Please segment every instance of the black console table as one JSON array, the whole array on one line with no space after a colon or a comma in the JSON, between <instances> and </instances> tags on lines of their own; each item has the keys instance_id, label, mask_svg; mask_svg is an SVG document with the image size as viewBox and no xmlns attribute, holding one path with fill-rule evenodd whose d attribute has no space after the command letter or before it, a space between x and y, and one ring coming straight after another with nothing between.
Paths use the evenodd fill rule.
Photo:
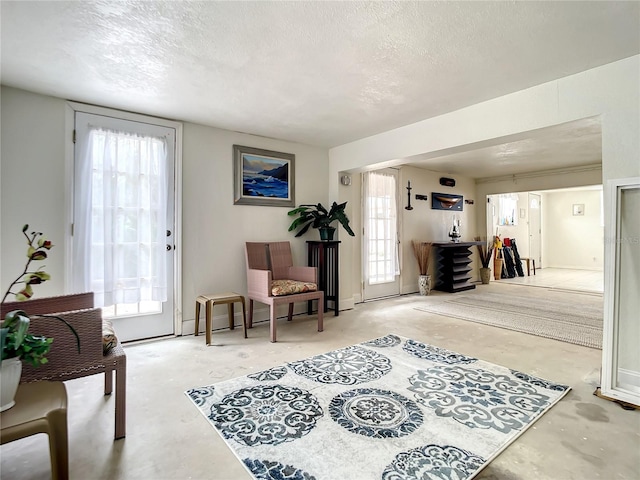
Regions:
<instances>
[{"instance_id":1,"label":"black console table","mask_svg":"<svg viewBox=\"0 0 640 480\"><path fill-rule=\"evenodd\" d=\"M475 245L483 244L483 242L443 242L431 244L436 249L437 259L437 275L434 289L453 293L477 288L474 284L470 282L471 276L471 247Z\"/></svg>"},{"instance_id":2,"label":"black console table","mask_svg":"<svg viewBox=\"0 0 640 480\"><path fill-rule=\"evenodd\" d=\"M338 248L341 241L307 241L308 251L308 266L313 266L318 268L318 289L324 291L324 312L327 312L328 300L333 300L334 309L334 315L339 316L339 273ZM312 301L308 301L308 314L312 314Z\"/></svg>"}]
</instances>

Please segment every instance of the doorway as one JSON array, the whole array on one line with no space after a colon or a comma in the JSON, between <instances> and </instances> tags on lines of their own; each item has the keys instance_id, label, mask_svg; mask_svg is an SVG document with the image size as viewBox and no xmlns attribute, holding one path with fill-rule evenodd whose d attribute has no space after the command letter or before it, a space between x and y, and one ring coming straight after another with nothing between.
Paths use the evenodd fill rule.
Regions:
<instances>
[{"instance_id":1,"label":"doorway","mask_svg":"<svg viewBox=\"0 0 640 480\"><path fill-rule=\"evenodd\" d=\"M520 258L529 258L535 261L536 275L531 270L531 277L524 268L525 277L502 278L502 282L550 288L558 288L599 294L603 293L604 258L602 200L602 184L559 189L488 195L487 221L488 239L497 234L503 239L515 239Z\"/></svg>"},{"instance_id":2,"label":"doorway","mask_svg":"<svg viewBox=\"0 0 640 480\"><path fill-rule=\"evenodd\" d=\"M398 223L398 172L395 168L363 173L363 243L362 247L363 257L363 297L365 301L379 298L400 295L400 285Z\"/></svg>"}]
</instances>

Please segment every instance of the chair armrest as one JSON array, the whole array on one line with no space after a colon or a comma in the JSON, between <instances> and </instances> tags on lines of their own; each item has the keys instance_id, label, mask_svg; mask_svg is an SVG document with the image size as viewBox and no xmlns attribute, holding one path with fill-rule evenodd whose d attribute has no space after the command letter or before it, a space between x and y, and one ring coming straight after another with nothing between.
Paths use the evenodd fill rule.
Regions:
<instances>
[{"instance_id":1,"label":"chair armrest","mask_svg":"<svg viewBox=\"0 0 640 480\"><path fill-rule=\"evenodd\" d=\"M287 278L293 280L304 282L313 283L317 283L317 267L299 266L290 266L288 272Z\"/></svg>"},{"instance_id":2,"label":"chair armrest","mask_svg":"<svg viewBox=\"0 0 640 480\"><path fill-rule=\"evenodd\" d=\"M255 295L262 296L272 296L271 290L272 274L270 270L247 269L247 283L249 296Z\"/></svg>"}]
</instances>

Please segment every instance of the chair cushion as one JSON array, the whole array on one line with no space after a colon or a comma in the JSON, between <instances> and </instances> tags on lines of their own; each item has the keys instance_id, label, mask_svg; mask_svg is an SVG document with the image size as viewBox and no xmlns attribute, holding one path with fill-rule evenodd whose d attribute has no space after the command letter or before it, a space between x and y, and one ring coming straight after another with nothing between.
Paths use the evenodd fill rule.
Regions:
<instances>
[{"instance_id":1,"label":"chair cushion","mask_svg":"<svg viewBox=\"0 0 640 480\"><path fill-rule=\"evenodd\" d=\"M103 351L103 355L107 355L117 344L117 338L111 321L107 319L102 319L102 335Z\"/></svg>"},{"instance_id":2,"label":"chair cushion","mask_svg":"<svg viewBox=\"0 0 640 480\"><path fill-rule=\"evenodd\" d=\"M273 280L271 286L273 296L281 296L301 293L317 291L317 285L314 283L305 282L284 279L284 280Z\"/></svg>"}]
</instances>

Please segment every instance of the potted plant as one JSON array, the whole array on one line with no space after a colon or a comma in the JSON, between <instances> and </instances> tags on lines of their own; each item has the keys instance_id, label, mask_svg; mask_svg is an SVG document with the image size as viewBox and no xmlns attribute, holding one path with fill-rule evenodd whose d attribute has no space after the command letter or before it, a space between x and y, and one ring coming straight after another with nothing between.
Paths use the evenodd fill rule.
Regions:
<instances>
[{"instance_id":1,"label":"potted plant","mask_svg":"<svg viewBox=\"0 0 640 480\"><path fill-rule=\"evenodd\" d=\"M428 273L429 262L432 246L432 242L419 242L412 239L412 248L418 264L419 272L419 291L421 296L429 295L431 289L430 284L431 277Z\"/></svg>"},{"instance_id":2,"label":"potted plant","mask_svg":"<svg viewBox=\"0 0 640 480\"><path fill-rule=\"evenodd\" d=\"M293 231L299 229L295 236L299 237L306 233L311 227L319 229L321 240L333 240L333 236L336 228L330 225L336 221L341 224L350 236L355 236L355 234L349 225L349 220L345 212L347 202L340 204L334 202L328 211L321 203L315 204L304 204L288 212L289 216L299 215L291 224L288 231Z\"/></svg>"},{"instance_id":3,"label":"potted plant","mask_svg":"<svg viewBox=\"0 0 640 480\"><path fill-rule=\"evenodd\" d=\"M23 310L14 310L6 314L0 326L0 381L2 385L0 401L0 412L10 408L15 404L14 398L19 382L22 370L22 361L37 367L47 363L46 355L50 349L53 339L29 333L30 319L29 315ZM21 301L28 300L33 294L32 285L39 284L50 279L50 275L45 272L40 268L34 271L29 270L31 262L47 259L47 251L53 247L51 242L43 238L41 232L33 232L27 235L28 225L24 225L22 232L27 239L28 247L27 255L28 259L24 271L12 283L3 297L2 302L10 295L14 295L16 300ZM52 318L65 323L76 337L77 346L80 353L80 340L75 328L62 318L54 315L38 315L42 317ZM25 285L17 292L12 292L13 287L20 284Z\"/></svg>"},{"instance_id":4,"label":"potted plant","mask_svg":"<svg viewBox=\"0 0 640 480\"><path fill-rule=\"evenodd\" d=\"M480 244L476 245L482 266L480 269L480 276L482 284L489 284L490 282L491 270L489 266L493 253L494 246L493 242L485 242L484 244ZM477 236L473 239L476 241L481 241L479 236Z\"/></svg>"}]
</instances>

